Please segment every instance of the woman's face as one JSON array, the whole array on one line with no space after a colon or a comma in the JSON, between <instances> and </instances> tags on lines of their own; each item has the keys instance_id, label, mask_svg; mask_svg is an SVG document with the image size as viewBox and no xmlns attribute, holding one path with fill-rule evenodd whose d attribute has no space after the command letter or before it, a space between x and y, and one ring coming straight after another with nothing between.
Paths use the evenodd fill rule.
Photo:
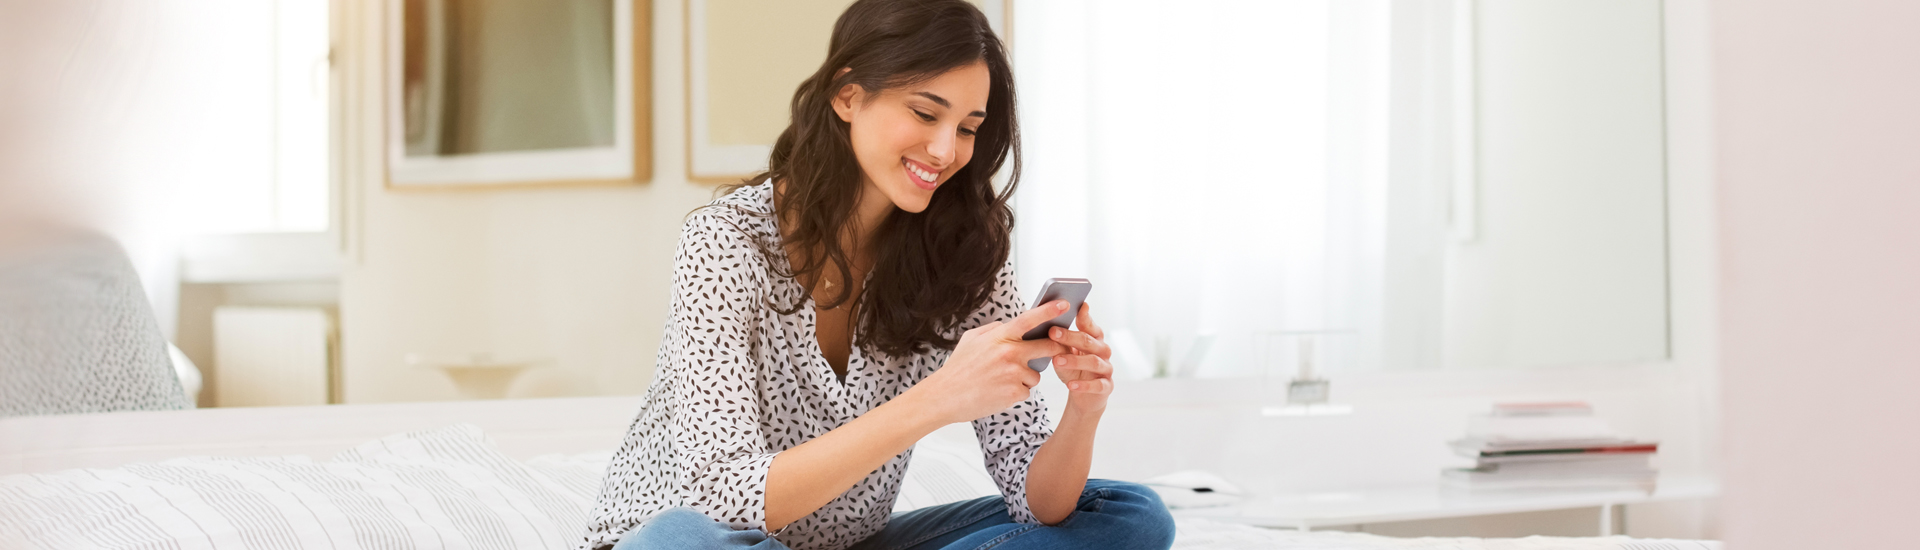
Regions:
<instances>
[{"instance_id":1,"label":"woman's face","mask_svg":"<svg viewBox=\"0 0 1920 550\"><path fill-rule=\"evenodd\" d=\"M875 193L891 202L892 206L912 213L924 211L936 189L971 160L976 132L985 119L990 79L986 64L977 62L910 86L887 89L873 95L854 85L845 86L832 102L839 117L849 124L853 150L866 178L862 204L874 204Z\"/></svg>"}]
</instances>

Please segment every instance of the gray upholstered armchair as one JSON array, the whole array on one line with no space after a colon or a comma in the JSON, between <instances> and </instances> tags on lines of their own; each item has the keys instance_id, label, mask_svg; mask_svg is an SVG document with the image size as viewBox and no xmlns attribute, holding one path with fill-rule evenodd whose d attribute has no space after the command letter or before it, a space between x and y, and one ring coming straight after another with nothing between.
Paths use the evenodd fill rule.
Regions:
<instances>
[{"instance_id":1,"label":"gray upholstered armchair","mask_svg":"<svg viewBox=\"0 0 1920 550\"><path fill-rule=\"evenodd\" d=\"M38 233L31 238L19 239L0 254L0 417L7 416L188 408L186 398L169 356L168 347L130 261L114 241L98 234L74 232Z\"/></svg>"}]
</instances>

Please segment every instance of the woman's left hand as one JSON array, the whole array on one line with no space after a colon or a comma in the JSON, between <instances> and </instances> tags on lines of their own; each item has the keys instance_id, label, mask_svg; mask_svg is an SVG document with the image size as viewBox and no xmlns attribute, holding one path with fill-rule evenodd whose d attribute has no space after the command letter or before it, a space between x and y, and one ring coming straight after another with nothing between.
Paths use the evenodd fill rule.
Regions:
<instances>
[{"instance_id":1,"label":"woman's left hand","mask_svg":"<svg viewBox=\"0 0 1920 550\"><path fill-rule=\"evenodd\" d=\"M1071 349L1068 353L1055 356L1052 360L1057 375L1070 389L1068 408L1070 412L1102 412L1114 387L1110 362L1111 350L1103 340L1104 332L1093 320L1090 314L1090 305L1083 303L1076 317L1076 331L1056 327L1049 330L1049 338Z\"/></svg>"}]
</instances>

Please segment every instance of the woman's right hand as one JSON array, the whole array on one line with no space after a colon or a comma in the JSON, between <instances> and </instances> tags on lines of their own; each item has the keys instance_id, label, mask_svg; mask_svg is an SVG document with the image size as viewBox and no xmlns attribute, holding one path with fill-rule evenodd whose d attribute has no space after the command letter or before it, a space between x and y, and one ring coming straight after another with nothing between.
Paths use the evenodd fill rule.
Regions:
<instances>
[{"instance_id":1,"label":"woman's right hand","mask_svg":"<svg viewBox=\"0 0 1920 550\"><path fill-rule=\"evenodd\" d=\"M1028 311L1007 322L994 322L966 331L942 367L915 385L909 392L918 393L945 423L966 422L997 413L1029 398L1031 390L1040 380L1040 374L1027 366L1028 360L1067 353L1066 347L1050 339L1022 340L1024 333L1067 310L1069 302L1057 300Z\"/></svg>"}]
</instances>

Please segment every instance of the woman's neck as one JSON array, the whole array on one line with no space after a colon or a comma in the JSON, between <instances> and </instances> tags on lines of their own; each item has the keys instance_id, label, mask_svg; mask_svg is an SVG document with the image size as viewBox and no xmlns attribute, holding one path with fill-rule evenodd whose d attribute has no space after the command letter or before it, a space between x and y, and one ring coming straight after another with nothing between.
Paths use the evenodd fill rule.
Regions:
<instances>
[{"instance_id":1,"label":"woman's neck","mask_svg":"<svg viewBox=\"0 0 1920 550\"><path fill-rule=\"evenodd\" d=\"M840 247L856 265L863 265L880 226L897 207L872 182L863 182L863 188L848 227L844 228L840 237ZM782 227L792 227L788 222L792 219L784 212L779 212L776 204L776 215L781 217ZM786 181L775 181L776 197L783 193L786 185Z\"/></svg>"},{"instance_id":2,"label":"woman's neck","mask_svg":"<svg viewBox=\"0 0 1920 550\"><path fill-rule=\"evenodd\" d=\"M852 239L855 243L842 243L850 252L857 250L864 254L868 244L874 242L873 238L884 221L897 207L872 182L864 182L853 218L853 224L847 237Z\"/></svg>"}]
</instances>

